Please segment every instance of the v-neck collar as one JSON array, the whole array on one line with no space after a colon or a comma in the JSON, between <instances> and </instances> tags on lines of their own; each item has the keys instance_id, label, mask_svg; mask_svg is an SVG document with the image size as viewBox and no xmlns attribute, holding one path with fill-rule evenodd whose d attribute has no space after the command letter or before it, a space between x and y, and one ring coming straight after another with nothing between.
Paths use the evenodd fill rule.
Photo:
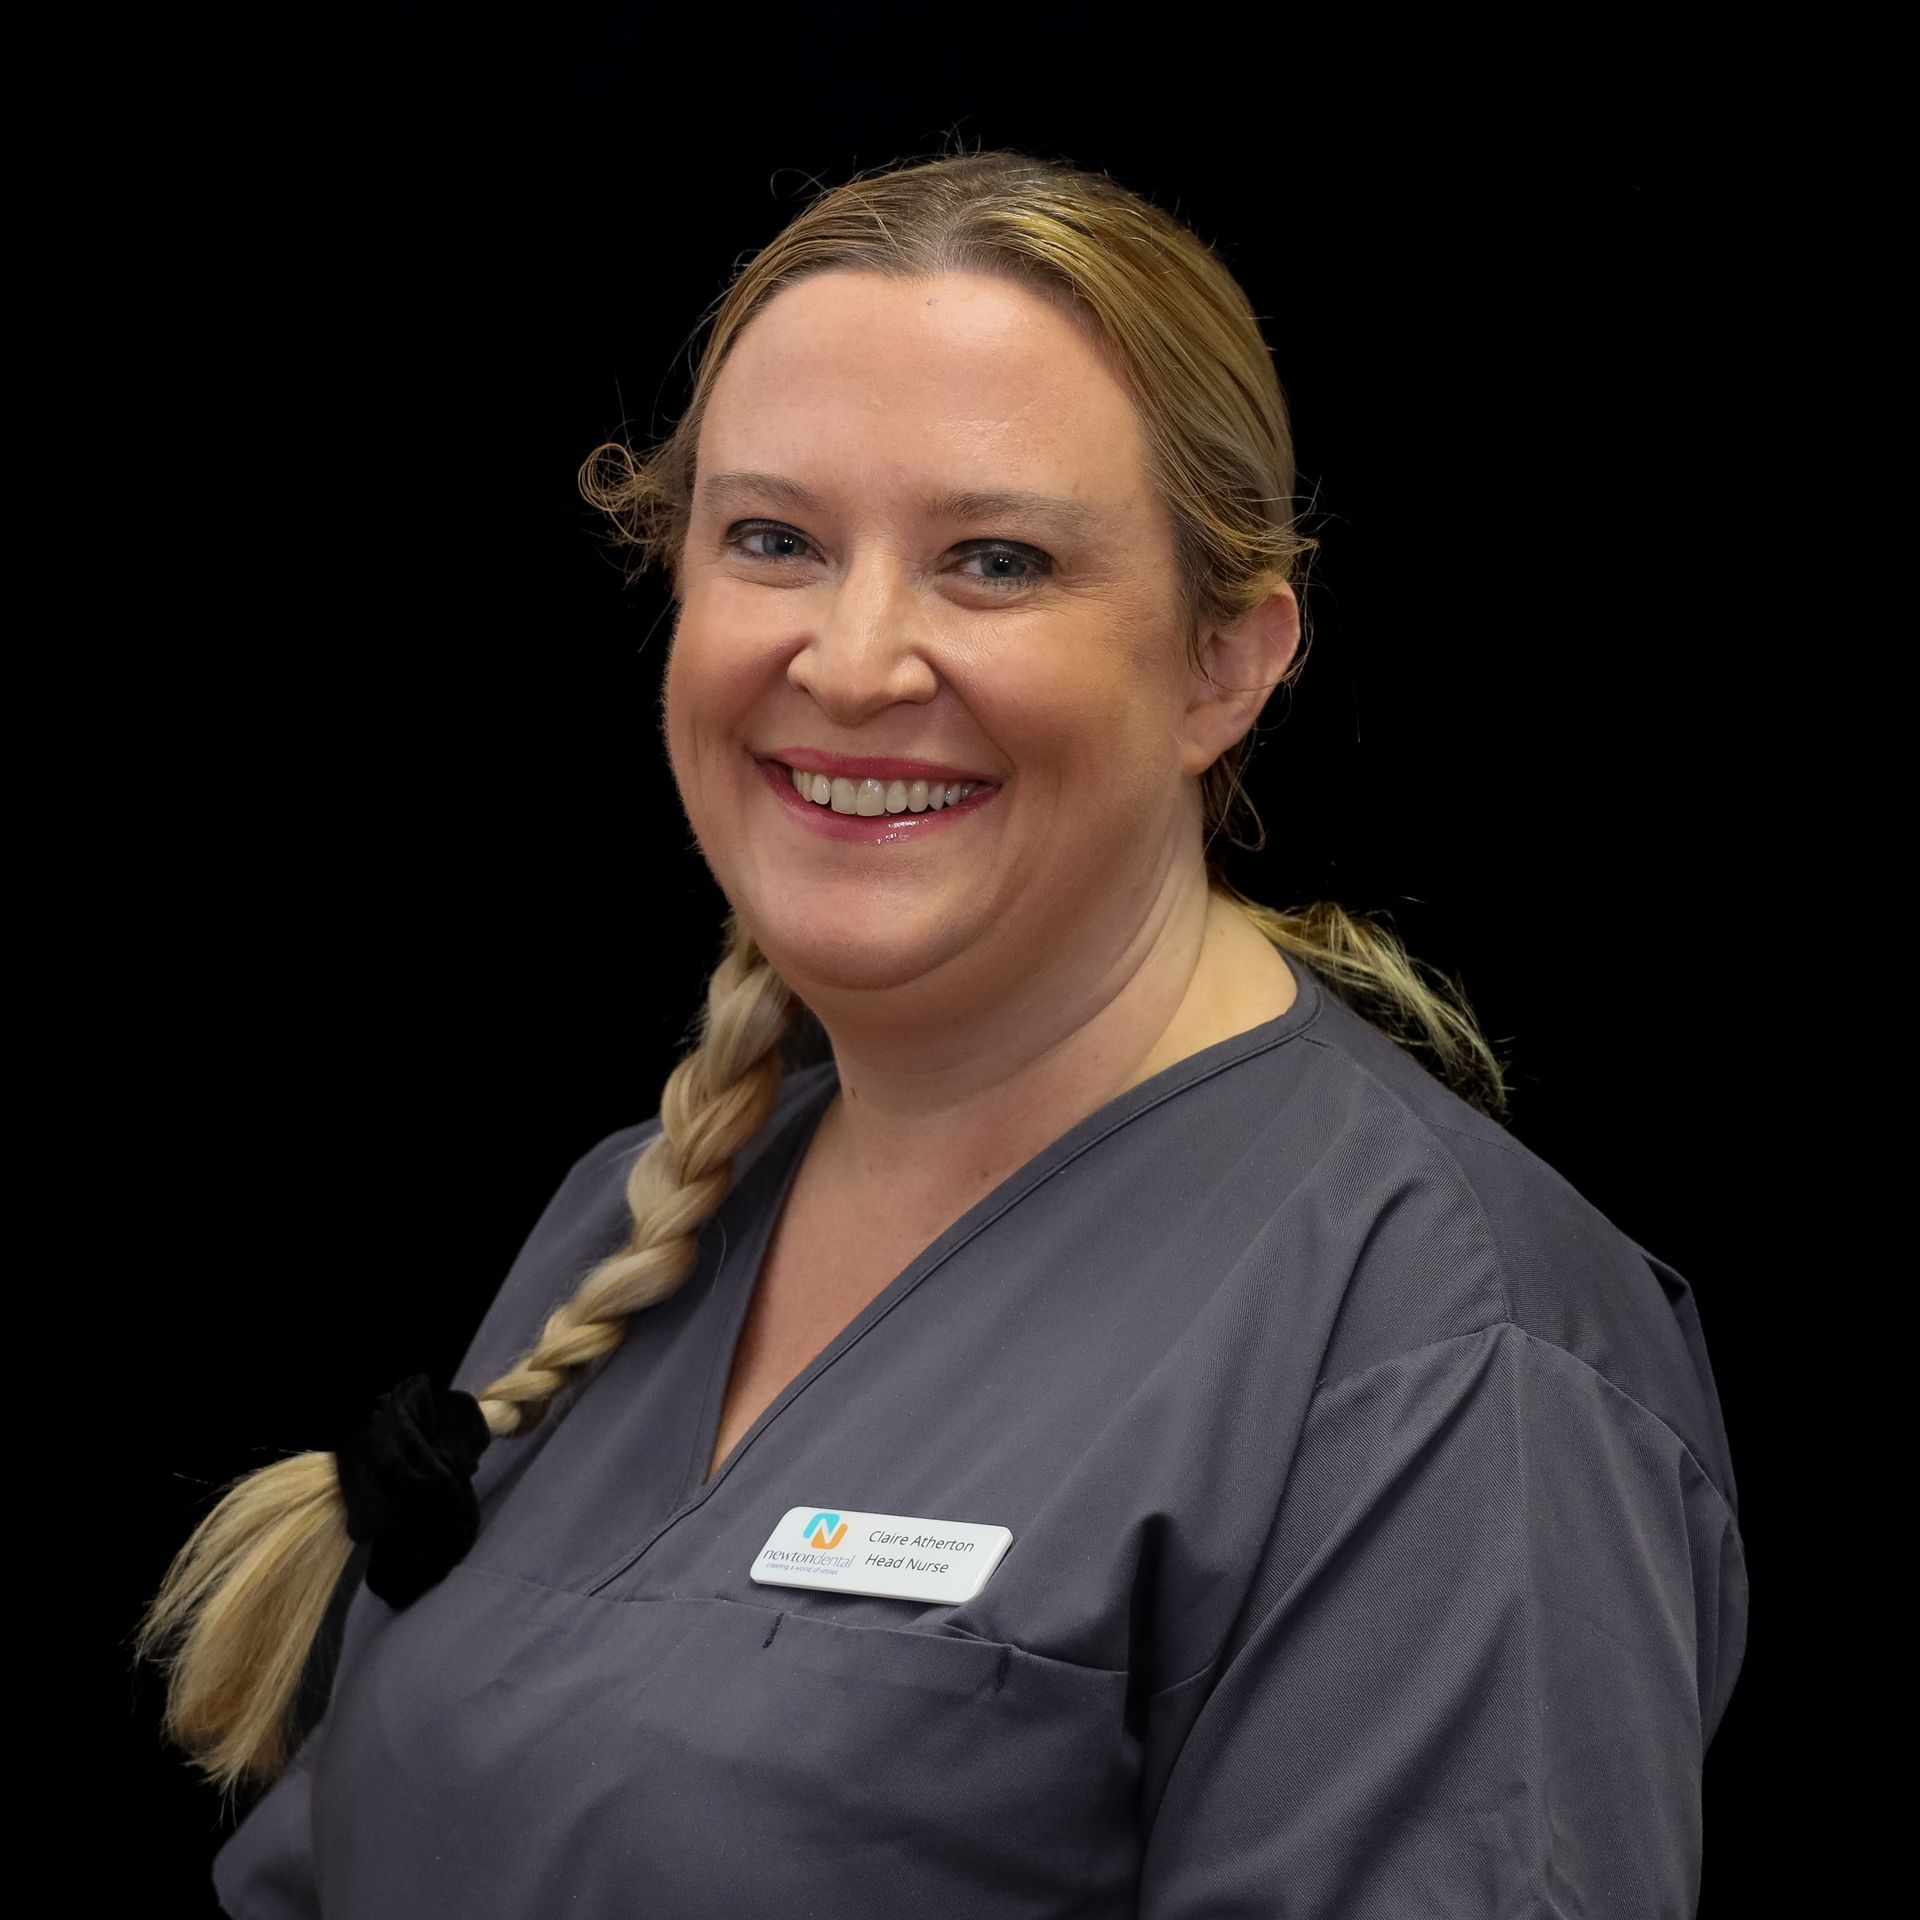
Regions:
<instances>
[{"instance_id":1,"label":"v-neck collar","mask_svg":"<svg viewBox=\"0 0 1920 1920\"><path fill-rule=\"evenodd\" d=\"M1007 1176L927 1245L787 1383L731 1448L709 1480L703 1476L718 1434L735 1355L776 1222L839 1079L831 1061L809 1069L819 1080L781 1116L743 1181L710 1223L721 1236L714 1285L732 1268L737 1271L703 1400L694 1451L673 1510L643 1545L588 1588L595 1592L628 1569L669 1528L704 1504L787 1405L946 1261L1039 1186L1130 1122L1195 1085L1285 1043L1309 1028L1322 1012L1326 993L1313 969L1283 952L1297 987L1292 1004L1278 1016L1185 1057L1115 1096L1061 1134ZM750 1198L754 1226L735 1243L728 1238L728 1216Z\"/></svg>"}]
</instances>

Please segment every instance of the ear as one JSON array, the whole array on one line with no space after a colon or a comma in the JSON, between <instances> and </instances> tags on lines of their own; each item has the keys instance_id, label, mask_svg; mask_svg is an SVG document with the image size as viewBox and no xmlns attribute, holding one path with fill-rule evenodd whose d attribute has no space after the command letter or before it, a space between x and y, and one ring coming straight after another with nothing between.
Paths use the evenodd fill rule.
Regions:
<instances>
[{"instance_id":1,"label":"ear","mask_svg":"<svg viewBox=\"0 0 1920 1920\"><path fill-rule=\"evenodd\" d=\"M1301 626L1298 603L1291 586L1282 585L1233 627L1213 629L1204 636L1200 652L1203 670L1192 672L1181 732L1184 771L1196 775L1205 771L1253 726L1264 704L1289 667L1298 648Z\"/></svg>"}]
</instances>

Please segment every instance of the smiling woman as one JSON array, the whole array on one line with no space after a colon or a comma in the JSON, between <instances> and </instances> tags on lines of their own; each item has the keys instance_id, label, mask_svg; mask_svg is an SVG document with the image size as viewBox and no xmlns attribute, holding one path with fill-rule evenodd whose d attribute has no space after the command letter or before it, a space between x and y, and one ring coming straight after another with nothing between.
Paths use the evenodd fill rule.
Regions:
<instances>
[{"instance_id":1,"label":"smiling woman","mask_svg":"<svg viewBox=\"0 0 1920 1920\"><path fill-rule=\"evenodd\" d=\"M1105 176L1005 152L901 164L826 191L740 272L716 315L687 412L659 447L597 449L581 484L676 604L661 716L681 803L731 911L700 1034L651 1115L587 1150L541 1217L446 1393L406 1382L331 1452L298 1454L237 1482L180 1551L141 1642L170 1667L169 1731L216 1781L269 1783L215 1868L229 1913L521 1916L756 1913L1103 1916L1691 1911L1700 1879L1700 1762L1739 1670L1747 1599L1725 1434L1690 1289L1505 1131L1503 1071L1470 1014L1381 928L1329 901L1282 912L1227 887L1213 849L1236 832L1241 757L1264 702L1304 661L1293 453L1278 380L1245 294L1191 231ZM324 1714L303 1724L291 1708L331 1594L344 1625ZM804 1011L832 1058L788 1073L780 1042ZM981 1554L967 1576L895 1551L902 1540Z\"/></svg>"}]
</instances>

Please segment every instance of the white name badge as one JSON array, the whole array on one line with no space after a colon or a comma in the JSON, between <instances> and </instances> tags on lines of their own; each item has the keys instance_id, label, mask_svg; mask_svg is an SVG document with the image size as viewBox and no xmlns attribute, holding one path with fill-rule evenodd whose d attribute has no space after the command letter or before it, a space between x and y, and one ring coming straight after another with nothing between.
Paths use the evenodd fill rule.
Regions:
<instances>
[{"instance_id":1,"label":"white name badge","mask_svg":"<svg viewBox=\"0 0 1920 1920\"><path fill-rule=\"evenodd\" d=\"M752 1564L749 1576L758 1583L943 1602L963 1602L977 1595L1013 1540L1006 1527L798 1505L788 1510Z\"/></svg>"}]
</instances>

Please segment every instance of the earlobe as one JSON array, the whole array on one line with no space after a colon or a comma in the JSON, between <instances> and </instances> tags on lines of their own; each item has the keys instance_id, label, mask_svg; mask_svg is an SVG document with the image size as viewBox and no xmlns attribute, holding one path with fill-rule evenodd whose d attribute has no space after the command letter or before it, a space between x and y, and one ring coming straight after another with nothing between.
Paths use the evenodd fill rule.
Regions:
<instances>
[{"instance_id":1,"label":"earlobe","mask_svg":"<svg viewBox=\"0 0 1920 1920\"><path fill-rule=\"evenodd\" d=\"M1291 586L1282 585L1232 627L1215 628L1204 635L1200 651L1201 666L1192 673L1184 727L1186 771L1200 774L1245 735L1255 723L1264 704L1294 662L1301 631L1298 603Z\"/></svg>"}]
</instances>

